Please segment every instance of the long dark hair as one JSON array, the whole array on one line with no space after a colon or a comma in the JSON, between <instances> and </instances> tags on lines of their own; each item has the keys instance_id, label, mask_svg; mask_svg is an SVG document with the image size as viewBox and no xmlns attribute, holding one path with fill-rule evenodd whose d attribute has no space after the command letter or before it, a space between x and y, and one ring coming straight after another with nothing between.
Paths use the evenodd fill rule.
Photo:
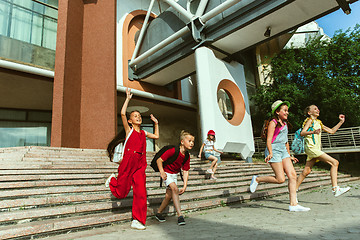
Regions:
<instances>
[{"instance_id":1,"label":"long dark hair","mask_svg":"<svg viewBox=\"0 0 360 240\"><path fill-rule=\"evenodd\" d=\"M114 154L114 150L116 146L120 143L125 141L126 134L125 129L123 129L111 140L107 147L107 150L109 158L112 159Z\"/></svg>"}]
</instances>

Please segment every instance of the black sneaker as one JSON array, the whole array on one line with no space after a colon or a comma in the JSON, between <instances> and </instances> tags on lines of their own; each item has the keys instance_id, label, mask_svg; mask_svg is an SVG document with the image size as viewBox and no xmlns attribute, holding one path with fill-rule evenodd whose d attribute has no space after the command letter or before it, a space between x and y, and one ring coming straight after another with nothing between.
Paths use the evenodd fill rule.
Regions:
<instances>
[{"instance_id":1,"label":"black sneaker","mask_svg":"<svg viewBox=\"0 0 360 240\"><path fill-rule=\"evenodd\" d=\"M186 224L183 216L179 216L178 219L178 225L180 226L181 225L185 225Z\"/></svg>"},{"instance_id":2,"label":"black sneaker","mask_svg":"<svg viewBox=\"0 0 360 240\"><path fill-rule=\"evenodd\" d=\"M165 222L166 220L164 216L160 213L156 213L155 218L160 222Z\"/></svg>"}]
</instances>

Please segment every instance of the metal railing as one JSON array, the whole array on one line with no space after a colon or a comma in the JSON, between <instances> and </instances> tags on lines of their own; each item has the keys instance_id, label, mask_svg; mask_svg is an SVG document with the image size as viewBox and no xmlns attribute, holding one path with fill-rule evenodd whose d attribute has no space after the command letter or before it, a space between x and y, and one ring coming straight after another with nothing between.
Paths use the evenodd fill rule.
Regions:
<instances>
[{"instance_id":1,"label":"metal railing","mask_svg":"<svg viewBox=\"0 0 360 240\"><path fill-rule=\"evenodd\" d=\"M338 130L335 134L330 134L323 131L321 137L322 147L322 151L329 153L337 153L356 152L360 152L360 127L351 127L349 128L342 128ZM254 137L255 149L255 153L264 153L266 147L266 143L259 137ZM294 133L288 135L289 142L290 146L294 138Z\"/></svg>"}]
</instances>

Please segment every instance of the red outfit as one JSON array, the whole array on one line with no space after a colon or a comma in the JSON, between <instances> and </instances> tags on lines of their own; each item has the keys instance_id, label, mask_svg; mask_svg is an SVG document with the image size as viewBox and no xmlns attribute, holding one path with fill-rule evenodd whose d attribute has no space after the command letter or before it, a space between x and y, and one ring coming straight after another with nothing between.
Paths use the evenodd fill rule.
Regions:
<instances>
[{"instance_id":1,"label":"red outfit","mask_svg":"<svg viewBox=\"0 0 360 240\"><path fill-rule=\"evenodd\" d=\"M172 164L166 165L163 167L164 171L170 174L175 174L179 173L181 168L185 171L189 171L190 167L190 157L188 158L183 166L182 165L184 161L185 155L184 155L180 152L179 151L179 155L177 158ZM161 159L165 162L168 159L175 154L175 148L173 148L166 151L161 155Z\"/></svg>"},{"instance_id":2,"label":"red outfit","mask_svg":"<svg viewBox=\"0 0 360 240\"><path fill-rule=\"evenodd\" d=\"M113 195L117 198L121 199L125 198L128 194L132 185L133 192L132 217L140 222L145 225L146 221L147 209L147 203L146 180L145 170L147 166L146 157L146 136L145 131L142 130L138 132L134 130L130 136L124 148L124 154L123 159L120 164L118 168L118 178L112 178L110 182L110 189Z\"/></svg>"}]
</instances>

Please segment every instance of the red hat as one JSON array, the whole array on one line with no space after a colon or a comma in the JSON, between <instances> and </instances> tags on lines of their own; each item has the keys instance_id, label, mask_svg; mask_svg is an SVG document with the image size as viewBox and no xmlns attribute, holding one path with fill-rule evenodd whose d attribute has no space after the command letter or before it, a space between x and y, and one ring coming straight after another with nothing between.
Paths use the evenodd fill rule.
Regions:
<instances>
[{"instance_id":1,"label":"red hat","mask_svg":"<svg viewBox=\"0 0 360 240\"><path fill-rule=\"evenodd\" d=\"M209 130L207 134L208 135L214 135L215 137L215 131L211 130Z\"/></svg>"}]
</instances>

